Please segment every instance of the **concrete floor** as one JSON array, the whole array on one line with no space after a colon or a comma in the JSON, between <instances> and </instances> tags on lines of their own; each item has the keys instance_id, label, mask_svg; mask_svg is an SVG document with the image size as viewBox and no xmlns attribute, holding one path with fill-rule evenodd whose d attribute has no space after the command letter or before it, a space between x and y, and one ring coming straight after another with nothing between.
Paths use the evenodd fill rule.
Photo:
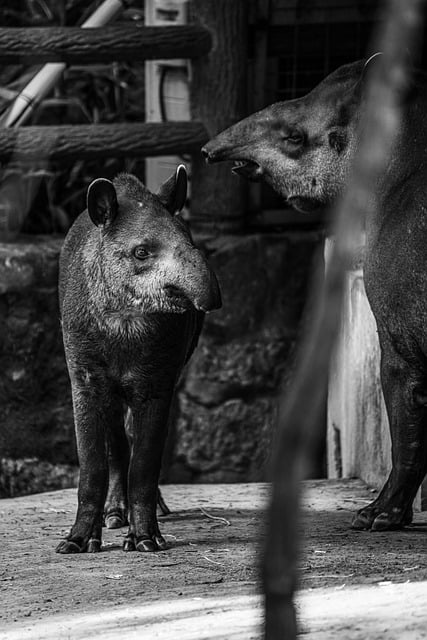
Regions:
<instances>
[{"instance_id":1,"label":"concrete floor","mask_svg":"<svg viewBox=\"0 0 427 640\"><path fill-rule=\"evenodd\" d=\"M54 553L55 545L72 524L76 503L75 489L0 501L0 640L11 640L68 638L74 640L95 639L253 640L261 638L262 602L258 580L258 551L265 542L263 510L268 496L267 485L246 485L164 486L164 495L174 513L161 520L161 530L172 546L168 551L154 554L122 553L121 546L124 530L104 532L104 553L63 556ZM348 528L352 512L373 498L373 494L360 481L311 481L305 483L304 511L301 524L303 550L300 561L300 588L296 599L301 634L305 638L320 640L415 640L427 637L427 513L416 514L414 525L402 532L384 533L355 532Z\"/></svg>"}]
</instances>

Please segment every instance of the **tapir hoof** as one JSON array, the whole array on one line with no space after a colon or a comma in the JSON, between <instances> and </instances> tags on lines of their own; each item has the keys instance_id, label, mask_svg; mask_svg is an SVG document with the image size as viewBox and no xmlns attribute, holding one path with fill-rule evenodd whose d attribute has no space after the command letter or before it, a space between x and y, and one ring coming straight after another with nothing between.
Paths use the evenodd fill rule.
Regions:
<instances>
[{"instance_id":1,"label":"tapir hoof","mask_svg":"<svg viewBox=\"0 0 427 640\"><path fill-rule=\"evenodd\" d=\"M133 534L128 534L123 544L123 550L127 552L133 551L144 552L153 552L166 550L169 548L167 543L164 538L160 535L154 535L151 537L146 537L138 539L137 540Z\"/></svg>"},{"instance_id":2,"label":"tapir hoof","mask_svg":"<svg viewBox=\"0 0 427 640\"><path fill-rule=\"evenodd\" d=\"M127 518L122 511L115 510L105 515L105 526L109 529L117 529L126 526L128 523Z\"/></svg>"},{"instance_id":3,"label":"tapir hoof","mask_svg":"<svg viewBox=\"0 0 427 640\"><path fill-rule=\"evenodd\" d=\"M56 553L65 554L74 554L81 553L85 551L81 546L74 542L70 540L63 540L57 545L56 549Z\"/></svg>"},{"instance_id":4,"label":"tapir hoof","mask_svg":"<svg viewBox=\"0 0 427 640\"><path fill-rule=\"evenodd\" d=\"M351 528L358 530L369 530L375 517L376 516L372 517L371 514L367 514L362 511L356 514L353 518L351 524Z\"/></svg>"},{"instance_id":5,"label":"tapir hoof","mask_svg":"<svg viewBox=\"0 0 427 640\"><path fill-rule=\"evenodd\" d=\"M158 536L153 536L153 538L144 539L137 542L136 546L136 550L142 552L152 552L160 550L165 550L169 548L164 538L160 535Z\"/></svg>"},{"instance_id":6,"label":"tapir hoof","mask_svg":"<svg viewBox=\"0 0 427 640\"><path fill-rule=\"evenodd\" d=\"M355 515L351 524L352 528L357 530L388 531L399 530L412 522L413 514L412 507L407 508L405 511L396 507L392 507L387 511L385 507L380 511L379 507L374 503L361 510Z\"/></svg>"},{"instance_id":7,"label":"tapir hoof","mask_svg":"<svg viewBox=\"0 0 427 640\"><path fill-rule=\"evenodd\" d=\"M91 538L88 543L87 548L87 553L97 553L101 551L102 543L100 539L92 538Z\"/></svg>"}]
</instances>

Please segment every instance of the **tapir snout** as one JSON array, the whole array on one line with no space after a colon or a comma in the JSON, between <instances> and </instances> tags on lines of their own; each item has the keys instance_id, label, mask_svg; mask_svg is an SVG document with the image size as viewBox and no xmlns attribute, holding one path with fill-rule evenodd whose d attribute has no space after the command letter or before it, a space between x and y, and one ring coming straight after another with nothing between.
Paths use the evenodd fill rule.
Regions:
<instances>
[{"instance_id":1,"label":"tapir snout","mask_svg":"<svg viewBox=\"0 0 427 640\"><path fill-rule=\"evenodd\" d=\"M219 285L216 276L201 253L197 248L192 247L190 251L186 251L176 265L175 276L166 287L173 293L182 293L193 305L198 311L209 312L221 308L222 303Z\"/></svg>"},{"instance_id":2,"label":"tapir snout","mask_svg":"<svg viewBox=\"0 0 427 640\"><path fill-rule=\"evenodd\" d=\"M213 163L225 161L234 161L235 164L232 169L233 173L239 174L250 180L255 181L260 180L263 174L263 170L259 162L259 147L267 141L264 112L262 111L256 113L233 125L219 134L205 145L201 150L202 154L208 163Z\"/></svg>"}]
</instances>

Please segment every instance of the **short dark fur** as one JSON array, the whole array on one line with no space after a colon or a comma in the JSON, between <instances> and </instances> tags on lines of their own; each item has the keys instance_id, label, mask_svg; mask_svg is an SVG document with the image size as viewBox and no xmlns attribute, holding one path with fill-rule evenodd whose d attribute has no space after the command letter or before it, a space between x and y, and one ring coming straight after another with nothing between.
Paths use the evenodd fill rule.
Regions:
<instances>
[{"instance_id":1,"label":"short dark fur","mask_svg":"<svg viewBox=\"0 0 427 640\"><path fill-rule=\"evenodd\" d=\"M400 96L404 117L387 170L378 183L375 215L368 221L366 258L364 271L366 290L377 323L382 355L381 377L392 437L392 471L377 499L358 513L353 522L354 528L380 530L400 528L412 520L412 501L427 471L427 164L426 156L427 134L425 115L427 111L427 83L420 74L416 74L406 96ZM270 106L234 125L209 142L203 150L209 162L233 159L251 162L242 174L258 178L263 177L296 208L307 210L318 203L329 204L343 191L358 142L360 116L364 106L364 78L372 62L359 61L336 70L303 98ZM277 132L289 128L289 123L307 132L307 142L297 164ZM342 129L339 137L331 128L339 125Z\"/></svg>"},{"instance_id":2,"label":"short dark fur","mask_svg":"<svg viewBox=\"0 0 427 640\"><path fill-rule=\"evenodd\" d=\"M144 198L145 194L149 192L143 183L135 176L131 174L125 173L120 173L114 178L113 183L119 195L123 195L131 199L140 200Z\"/></svg>"},{"instance_id":3,"label":"short dark fur","mask_svg":"<svg viewBox=\"0 0 427 640\"><path fill-rule=\"evenodd\" d=\"M63 245L60 262L60 302L65 352L72 386L74 413L80 469L77 517L70 533L56 548L59 553L95 552L100 550L103 515L107 526L115 528L129 522L129 530L124 545L125 550L153 551L167 546L159 530L156 513L159 474L171 400L180 371L193 352L203 323L204 311L220 307L220 294L215 276L202 255L193 245L190 236L174 210L179 192L179 209L184 204L186 180L180 167L175 180L169 180L157 195L153 195L132 175L119 175L113 183L106 180L95 181L89 188L88 209L76 220ZM134 253L146 247L148 255Z\"/></svg>"}]
</instances>

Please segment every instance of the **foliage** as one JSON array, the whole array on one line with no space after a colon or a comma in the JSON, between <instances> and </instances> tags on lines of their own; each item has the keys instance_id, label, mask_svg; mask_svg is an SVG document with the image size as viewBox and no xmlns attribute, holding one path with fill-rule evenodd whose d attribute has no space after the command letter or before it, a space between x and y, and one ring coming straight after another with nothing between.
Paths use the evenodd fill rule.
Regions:
<instances>
[{"instance_id":1,"label":"foliage","mask_svg":"<svg viewBox=\"0 0 427 640\"><path fill-rule=\"evenodd\" d=\"M85 195L87 187L91 180L100 176L111 177L121 170L133 171L142 176L144 171L144 161L108 159L86 162L79 161L69 164L46 162L30 168L21 165L17 159L0 170L0 234L3 214L13 219L8 222L10 229L19 224L18 215L26 214L22 232L45 233L66 231L74 219L85 207ZM44 100L25 124L41 125L68 124L108 123L144 120L144 64L124 64L112 63L107 65L93 65L68 67L51 96ZM0 7L0 27L68 26L81 24L103 2L82 0L2 0ZM40 68L20 65L7 65L0 70L0 116L5 113L13 100ZM135 0L131 9L126 9L118 20L143 22L143 0Z\"/></svg>"}]
</instances>

